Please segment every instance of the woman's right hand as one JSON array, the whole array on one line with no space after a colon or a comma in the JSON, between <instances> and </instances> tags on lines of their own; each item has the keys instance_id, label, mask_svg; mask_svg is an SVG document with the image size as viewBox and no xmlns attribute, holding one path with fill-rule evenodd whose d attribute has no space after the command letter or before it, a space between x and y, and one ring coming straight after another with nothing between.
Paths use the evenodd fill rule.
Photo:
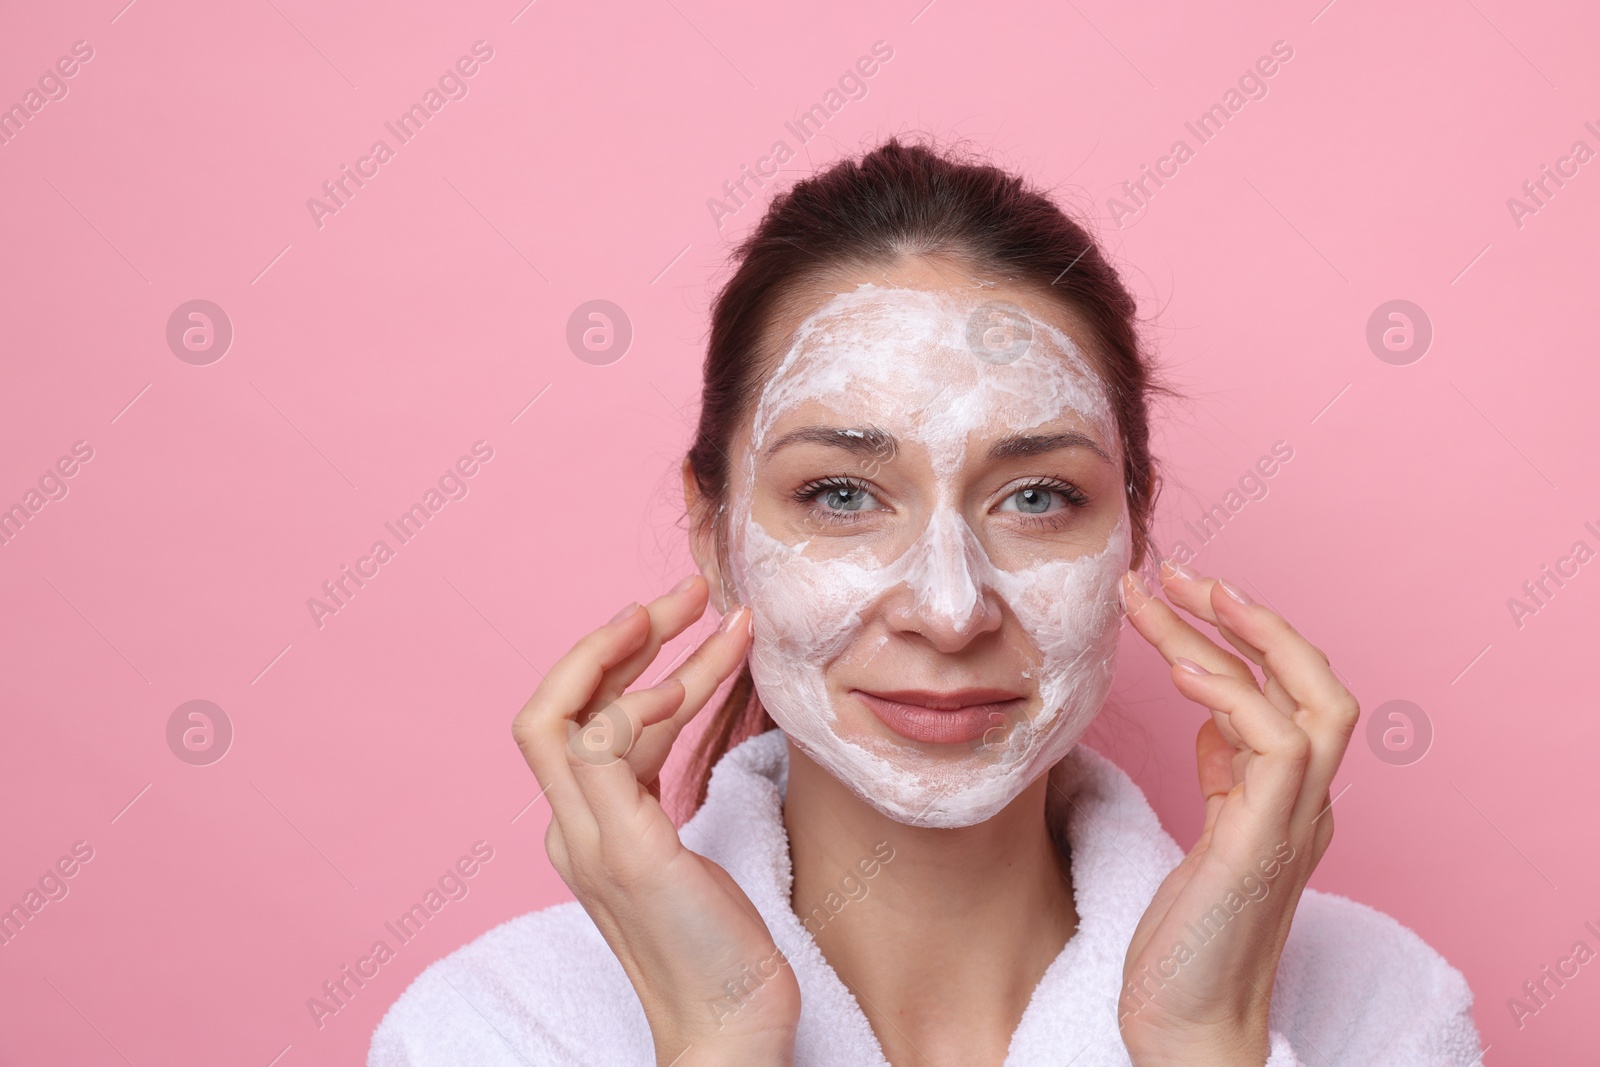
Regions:
<instances>
[{"instance_id":1,"label":"woman's right hand","mask_svg":"<svg viewBox=\"0 0 1600 1067\"><path fill-rule=\"evenodd\" d=\"M553 808L545 845L553 864L616 954L643 1004L660 1065L792 1063L793 1040L800 1013L799 986L755 906L722 866L686 848L660 802L659 773L678 734L742 662L750 643L749 608L737 608L670 676L651 689L624 692L654 660L663 644L703 616L710 588L697 574L643 608L634 604L582 639L552 667L513 723L513 735Z\"/></svg>"}]
</instances>

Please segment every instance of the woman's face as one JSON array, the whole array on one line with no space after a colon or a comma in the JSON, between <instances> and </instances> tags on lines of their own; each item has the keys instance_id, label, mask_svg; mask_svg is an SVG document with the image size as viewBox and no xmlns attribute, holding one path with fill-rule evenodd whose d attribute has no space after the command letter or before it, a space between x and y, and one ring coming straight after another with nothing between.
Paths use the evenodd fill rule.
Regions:
<instances>
[{"instance_id":1,"label":"woman's face","mask_svg":"<svg viewBox=\"0 0 1600 1067\"><path fill-rule=\"evenodd\" d=\"M1040 295L915 263L840 284L786 336L778 363L734 446L726 566L732 592L753 611L752 675L764 706L797 746L887 816L917 826L963 826L987 820L1066 753L1088 726L1110 687L1122 609L1117 585L1132 556L1120 445L1108 399L1059 303Z\"/></svg>"}]
</instances>

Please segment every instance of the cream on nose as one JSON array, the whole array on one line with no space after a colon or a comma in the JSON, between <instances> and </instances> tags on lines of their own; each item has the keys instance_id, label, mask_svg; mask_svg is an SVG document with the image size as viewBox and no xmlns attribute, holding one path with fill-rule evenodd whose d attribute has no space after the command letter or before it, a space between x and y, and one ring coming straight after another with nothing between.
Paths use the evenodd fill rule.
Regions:
<instances>
[{"instance_id":1,"label":"cream on nose","mask_svg":"<svg viewBox=\"0 0 1600 1067\"><path fill-rule=\"evenodd\" d=\"M907 553L905 579L912 596L912 613L926 623L964 635L976 619L988 610L982 594L982 576L988 569L987 557L968 524L953 508L942 506L935 509L925 529Z\"/></svg>"}]
</instances>

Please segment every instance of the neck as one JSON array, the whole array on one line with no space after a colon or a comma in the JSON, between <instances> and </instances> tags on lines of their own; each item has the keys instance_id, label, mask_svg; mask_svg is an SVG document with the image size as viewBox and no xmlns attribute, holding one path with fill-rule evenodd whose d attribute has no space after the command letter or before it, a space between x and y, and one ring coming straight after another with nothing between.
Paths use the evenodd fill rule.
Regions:
<instances>
[{"instance_id":1,"label":"neck","mask_svg":"<svg viewBox=\"0 0 1600 1067\"><path fill-rule=\"evenodd\" d=\"M936 829L907 826L882 815L791 744L784 814L794 870L792 906L841 980L855 995L892 1064L924 1062L921 1050L939 1049L941 1062L1000 1063L1037 983L1077 928L1069 865L1054 844L1046 818L1048 775L1041 776L992 819L966 828Z\"/></svg>"}]
</instances>

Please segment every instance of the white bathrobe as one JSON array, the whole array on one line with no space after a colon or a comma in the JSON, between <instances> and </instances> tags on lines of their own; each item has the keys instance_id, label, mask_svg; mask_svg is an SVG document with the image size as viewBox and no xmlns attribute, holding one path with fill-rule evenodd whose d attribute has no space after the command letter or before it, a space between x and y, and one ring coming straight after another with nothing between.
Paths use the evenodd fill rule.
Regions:
<instances>
[{"instance_id":1,"label":"white bathrobe","mask_svg":"<svg viewBox=\"0 0 1600 1067\"><path fill-rule=\"evenodd\" d=\"M579 903L566 903L511 919L428 967L393 1004L374 1033L368 1067L651 1066L655 1061L647 1019L624 971ZM1270 1011L1270 1067L1472 1067L1482 1055L1463 976L1414 933L1383 913L1342 897L1307 889L1301 897L1280 963ZM1062 789L1050 791L1059 813L1069 843L1078 928L1040 980L1010 1043L1005 1066L1129 1067L1130 1059L1119 1037L1117 1001L1129 939L1159 884L1184 855L1125 771L1081 743L1050 773ZM789 763L785 735L776 729L747 740L724 756L715 768L705 803L680 832L686 846L722 864L758 908L798 979L803 1005L794 1049L796 1067L858 1067L888 1063L865 1015L791 907L792 865L781 813Z\"/></svg>"}]
</instances>

